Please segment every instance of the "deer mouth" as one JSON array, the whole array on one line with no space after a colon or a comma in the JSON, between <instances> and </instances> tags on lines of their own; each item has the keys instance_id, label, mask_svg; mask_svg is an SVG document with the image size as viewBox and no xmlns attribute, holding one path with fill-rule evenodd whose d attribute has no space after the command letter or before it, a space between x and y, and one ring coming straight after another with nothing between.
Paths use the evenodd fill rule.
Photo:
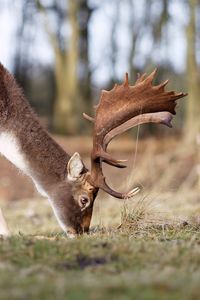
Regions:
<instances>
[{"instance_id":1,"label":"deer mouth","mask_svg":"<svg viewBox=\"0 0 200 300\"><path fill-rule=\"evenodd\" d=\"M66 233L68 238L73 239L77 237L79 235L76 233L71 231L67 231Z\"/></svg>"},{"instance_id":2,"label":"deer mouth","mask_svg":"<svg viewBox=\"0 0 200 300\"><path fill-rule=\"evenodd\" d=\"M77 228L70 227L65 231L68 238L72 239L77 237L83 234L84 231L83 231L82 227L78 225Z\"/></svg>"}]
</instances>

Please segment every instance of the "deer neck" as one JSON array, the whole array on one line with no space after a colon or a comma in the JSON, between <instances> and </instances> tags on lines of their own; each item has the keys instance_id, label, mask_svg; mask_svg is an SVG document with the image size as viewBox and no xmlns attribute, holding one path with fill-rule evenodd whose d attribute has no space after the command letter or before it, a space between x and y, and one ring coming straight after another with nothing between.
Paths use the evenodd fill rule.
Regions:
<instances>
[{"instance_id":1,"label":"deer neck","mask_svg":"<svg viewBox=\"0 0 200 300\"><path fill-rule=\"evenodd\" d=\"M64 179L66 166L69 159L69 155L49 136L36 120L30 120L30 115L27 121L33 124L27 128L25 119L18 124L17 128L12 128L12 126L2 128L0 132L0 153L2 154L21 171L32 179L38 191L44 196L48 196L52 187L57 183Z\"/></svg>"},{"instance_id":2,"label":"deer neck","mask_svg":"<svg viewBox=\"0 0 200 300\"><path fill-rule=\"evenodd\" d=\"M9 128L5 129L1 129L0 134L0 153L3 155L20 170L25 174L31 178L37 188L38 192L44 196L49 196L51 190L56 184L62 180L64 180L66 167L69 157L65 152L45 131L38 123L38 127L34 132L35 137L32 137L31 132L31 128L26 128L26 126L22 126L23 128L18 127L17 130ZM36 125L34 121L34 129Z\"/></svg>"},{"instance_id":3,"label":"deer neck","mask_svg":"<svg viewBox=\"0 0 200 300\"><path fill-rule=\"evenodd\" d=\"M0 93L0 152L18 168L32 179L40 193L42 193L45 197L49 195L50 191L56 183L60 182L65 177L67 162L69 161L70 157L50 136L41 125L37 117L25 99L20 88L17 87L14 78L10 77L5 79L4 82L0 80L0 91L3 90L6 94ZM5 81L7 85L6 89L3 85Z\"/></svg>"}]
</instances>

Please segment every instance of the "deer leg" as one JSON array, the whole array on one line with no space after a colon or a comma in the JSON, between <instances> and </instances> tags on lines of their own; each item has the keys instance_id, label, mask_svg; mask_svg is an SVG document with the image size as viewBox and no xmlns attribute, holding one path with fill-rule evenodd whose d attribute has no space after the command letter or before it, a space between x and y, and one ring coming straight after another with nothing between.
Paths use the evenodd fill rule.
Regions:
<instances>
[{"instance_id":1,"label":"deer leg","mask_svg":"<svg viewBox=\"0 0 200 300\"><path fill-rule=\"evenodd\" d=\"M5 236L11 235L10 234L10 233L6 222L1 209L0 207L0 235Z\"/></svg>"}]
</instances>

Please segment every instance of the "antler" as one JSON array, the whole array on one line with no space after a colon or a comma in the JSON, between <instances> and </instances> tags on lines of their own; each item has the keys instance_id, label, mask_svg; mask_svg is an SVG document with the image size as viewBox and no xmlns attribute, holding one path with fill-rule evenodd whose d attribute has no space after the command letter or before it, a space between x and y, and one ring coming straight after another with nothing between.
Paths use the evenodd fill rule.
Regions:
<instances>
[{"instance_id":1,"label":"antler","mask_svg":"<svg viewBox=\"0 0 200 300\"><path fill-rule=\"evenodd\" d=\"M127 167L123 163L126 161L122 160L118 160L114 158L106 152L107 147L109 143L114 137L139 124L149 123L151 122L164 124L171 127L172 114L175 114L176 100L187 95L183 93L177 93L173 91L165 91L165 87L169 81L167 80L159 85L153 87L152 83L156 73L156 68L149 76L143 75L139 75L135 85L129 87L128 78L128 74L126 73L124 82L121 86L116 84L111 91L102 90L100 101L96 108L95 118L90 117L84 113L84 117L94 123L93 148L91 155L91 174L89 180L92 185L103 190L113 196L122 199L131 197L140 190L136 188L127 193L120 193L112 190L107 184L103 175L102 166L102 162L120 168Z\"/></svg>"}]
</instances>

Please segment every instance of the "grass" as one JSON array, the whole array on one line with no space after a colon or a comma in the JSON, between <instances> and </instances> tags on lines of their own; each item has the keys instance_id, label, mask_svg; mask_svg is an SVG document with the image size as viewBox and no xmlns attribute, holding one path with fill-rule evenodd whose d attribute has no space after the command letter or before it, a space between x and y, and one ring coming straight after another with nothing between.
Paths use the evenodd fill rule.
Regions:
<instances>
[{"instance_id":1,"label":"grass","mask_svg":"<svg viewBox=\"0 0 200 300\"><path fill-rule=\"evenodd\" d=\"M122 231L116 232L98 232L89 236L84 236L76 240L70 240L58 235L52 239L39 239L33 236L16 236L2 242L0 248L1 263L0 265L1 299L102 299L133 299L138 297L141 299L170 299L185 299L192 299L199 295L200 265L200 236L198 228L191 226L187 226L181 229L173 228L150 228L146 234L130 232L129 236Z\"/></svg>"},{"instance_id":2,"label":"grass","mask_svg":"<svg viewBox=\"0 0 200 300\"><path fill-rule=\"evenodd\" d=\"M199 284L200 280L200 207L199 178L195 170L199 163L197 154L183 147L175 151L169 151L169 141L166 139L166 145L158 142L157 149L154 144L143 147L142 154L137 157L137 167L134 162L129 164L129 169L119 177L115 176L117 189L121 183L121 178L127 178L127 174L133 169L132 173L124 183L124 190L132 186L132 182L141 183L145 190L135 197L133 201L121 202L114 199L100 199L106 196L100 193L95 205L95 210L90 234L82 236L72 240L65 237L58 226L47 201L42 199L29 199L11 203L7 202L0 202L13 235L8 239L0 239L0 300L14 299L25 300L63 299L72 300L100 300L151 299L194 300L200 298ZM110 178L114 178L115 173L110 174Z\"/></svg>"},{"instance_id":3,"label":"grass","mask_svg":"<svg viewBox=\"0 0 200 300\"><path fill-rule=\"evenodd\" d=\"M8 218L11 229L14 234L11 238L4 240L0 239L0 300L10 299L106 299L199 299L200 263L200 225L197 219L188 218L187 220L174 218L164 215L160 216L157 210L157 205L147 198L139 198L131 204L118 204L113 207L112 201L97 204L93 225L91 233L72 240L65 237L59 230L50 209L45 200L38 199L26 201L20 201L12 205L4 204L4 210ZM108 215L113 214L112 222L105 227L104 222L108 217L104 213L105 209Z\"/></svg>"}]
</instances>

